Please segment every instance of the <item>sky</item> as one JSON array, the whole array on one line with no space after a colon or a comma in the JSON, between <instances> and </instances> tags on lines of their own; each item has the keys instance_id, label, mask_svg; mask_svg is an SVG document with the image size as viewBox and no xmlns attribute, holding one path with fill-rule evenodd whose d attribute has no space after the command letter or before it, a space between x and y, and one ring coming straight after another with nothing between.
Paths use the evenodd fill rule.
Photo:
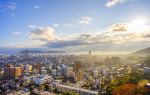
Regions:
<instances>
[{"instance_id":1,"label":"sky","mask_svg":"<svg viewBox=\"0 0 150 95\"><path fill-rule=\"evenodd\" d=\"M149 22L150 15L149 8L150 0L0 0L0 49L9 48L22 49L26 49L37 48L45 50L62 50L70 52L86 52L90 50L99 53L126 53L138 50L139 49L145 48L150 46L150 20Z\"/></svg>"}]
</instances>

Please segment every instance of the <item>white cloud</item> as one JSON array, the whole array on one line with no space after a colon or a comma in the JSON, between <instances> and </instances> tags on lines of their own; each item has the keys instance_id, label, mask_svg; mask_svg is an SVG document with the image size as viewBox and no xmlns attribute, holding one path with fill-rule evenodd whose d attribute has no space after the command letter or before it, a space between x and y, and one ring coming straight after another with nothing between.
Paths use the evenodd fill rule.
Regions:
<instances>
[{"instance_id":1,"label":"white cloud","mask_svg":"<svg viewBox=\"0 0 150 95\"><path fill-rule=\"evenodd\" d=\"M8 8L13 10L17 8L16 5L16 3L9 3L7 6Z\"/></svg>"},{"instance_id":2,"label":"white cloud","mask_svg":"<svg viewBox=\"0 0 150 95\"><path fill-rule=\"evenodd\" d=\"M16 36L21 34L21 32L13 32L14 36L15 34Z\"/></svg>"},{"instance_id":3,"label":"white cloud","mask_svg":"<svg viewBox=\"0 0 150 95\"><path fill-rule=\"evenodd\" d=\"M40 9L40 6L36 5L33 7L36 9Z\"/></svg>"},{"instance_id":4,"label":"white cloud","mask_svg":"<svg viewBox=\"0 0 150 95\"><path fill-rule=\"evenodd\" d=\"M110 45L113 44L127 44L143 42L143 43L148 42L150 42L150 26L149 28L145 28L145 30L138 31L136 26L136 28L134 28L134 31L130 31L130 27L131 23L115 23L117 24L113 24L109 26L103 31L92 33L88 33L73 35L69 35L65 37L58 37L60 38L59 40L49 41L48 40L47 46L53 48L62 48L66 47L83 46L83 45L86 46L100 44L105 44L109 43Z\"/></svg>"},{"instance_id":5,"label":"white cloud","mask_svg":"<svg viewBox=\"0 0 150 95\"><path fill-rule=\"evenodd\" d=\"M0 3L0 8L4 9L8 10L6 9L15 10L17 8L16 3L10 3L4 4Z\"/></svg>"},{"instance_id":6,"label":"white cloud","mask_svg":"<svg viewBox=\"0 0 150 95\"><path fill-rule=\"evenodd\" d=\"M72 24L64 24L63 26L65 27L74 28L76 26Z\"/></svg>"},{"instance_id":7,"label":"white cloud","mask_svg":"<svg viewBox=\"0 0 150 95\"><path fill-rule=\"evenodd\" d=\"M33 28L32 29L37 27L35 25L31 25L30 23L29 28Z\"/></svg>"},{"instance_id":8,"label":"white cloud","mask_svg":"<svg viewBox=\"0 0 150 95\"><path fill-rule=\"evenodd\" d=\"M54 33L55 30L51 27L37 27L31 31L29 37L30 38L34 40L38 40L47 41L51 41L56 39L57 37Z\"/></svg>"},{"instance_id":9,"label":"white cloud","mask_svg":"<svg viewBox=\"0 0 150 95\"><path fill-rule=\"evenodd\" d=\"M131 31L130 27L132 23L128 22L124 22L126 23L116 23L106 27L103 31L94 32L90 33L86 33L67 35L59 35L59 36L55 34L55 30L51 27L37 27L37 26L30 31L29 35L28 35L30 39L29 39L32 43L31 42L31 46L38 46L57 49L65 49L69 48L73 50L77 48L78 47L82 47L84 46L86 48L91 47L98 50L96 47L100 48L100 49L102 48L97 46L101 46L105 49L108 48L112 46L114 47L117 46L120 48L124 48L125 44L128 49L128 45L133 45L137 45L137 43L149 43L150 41L150 27L143 30L143 29L139 31L140 30L136 28L138 27L132 27L132 31ZM35 44L34 45L34 40L37 43ZM24 46L29 46L28 44ZM148 26L150 25L145 25Z\"/></svg>"},{"instance_id":10,"label":"white cloud","mask_svg":"<svg viewBox=\"0 0 150 95\"><path fill-rule=\"evenodd\" d=\"M59 24L55 23L54 25L53 23L53 27L57 28L58 26L59 28Z\"/></svg>"},{"instance_id":11,"label":"white cloud","mask_svg":"<svg viewBox=\"0 0 150 95\"><path fill-rule=\"evenodd\" d=\"M110 26L109 26L107 30L113 32L124 32L128 31L128 27L129 23L118 23L114 24Z\"/></svg>"},{"instance_id":12,"label":"white cloud","mask_svg":"<svg viewBox=\"0 0 150 95\"><path fill-rule=\"evenodd\" d=\"M16 8L17 8L16 3L0 3L0 9L7 13L7 14L11 16L15 16L15 12Z\"/></svg>"},{"instance_id":13,"label":"white cloud","mask_svg":"<svg viewBox=\"0 0 150 95\"><path fill-rule=\"evenodd\" d=\"M121 4L126 1L128 0L108 0L108 2L104 5L109 8L116 5L117 4Z\"/></svg>"},{"instance_id":14,"label":"white cloud","mask_svg":"<svg viewBox=\"0 0 150 95\"><path fill-rule=\"evenodd\" d=\"M91 17L87 16L83 17L77 22L80 24L85 25L89 25L91 23L92 19Z\"/></svg>"},{"instance_id":15,"label":"white cloud","mask_svg":"<svg viewBox=\"0 0 150 95\"><path fill-rule=\"evenodd\" d=\"M13 17L15 16L15 13L9 13L7 14Z\"/></svg>"}]
</instances>

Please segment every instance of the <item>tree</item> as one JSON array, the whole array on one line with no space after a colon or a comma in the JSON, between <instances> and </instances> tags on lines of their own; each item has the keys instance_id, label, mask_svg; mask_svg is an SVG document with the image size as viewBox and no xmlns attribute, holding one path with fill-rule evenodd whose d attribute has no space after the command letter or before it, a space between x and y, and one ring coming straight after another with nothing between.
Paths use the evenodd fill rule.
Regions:
<instances>
[{"instance_id":1,"label":"tree","mask_svg":"<svg viewBox=\"0 0 150 95\"><path fill-rule=\"evenodd\" d=\"M129 83L138 84L138 82L139 82L141 78L141 74L137 72L133 72L129 74Z\"/></svg>"},{"instance_id":2,"label":"tree","mask_svg":"<svg viewBox=\"0 0 150 95\"><path fill-rule=\"evenodd\" d=\"M136 91L137 85L133 84L124 84L122 85L117 87L112 91L112 95L136 95Z\"/></svg>"},{"instance_id":3,"label":"tree","mask_svg":"<svg viewBox=\"0 0 150 95\"><path fill-rule=\"evenodd\" d=\"M106 91L107 95L112 95L112 91L117 87L116 84L111 83L111 84L108 85L106 89Z\"/></svg>"},{"instance_id":4,"label":"tree","mask_svg":"<svg viewBox=\"0 0 150 95\"><path fill-rule=\"evenodd\" d=\"M126 75L124 76L119 79L118 78L117 85L119 86L128 82L129 80L129 75Z\"/></svg>"},{"instance_id":5,"label":"tree","mask_svg":"<svg viewBox=\"0 0 150 95\"><path fill-rule=\"evenodd\" d=\"M78 93L68 92L69 91L65 91L61 94L64 95L80 95Z\"/></svg>"},{"instance_id":6,"label":"tree","mask_svg":"<svg viewBox=\"0 0 150 95\"><path fill-rule=\"evenodd\" d=\"M48 91L49 91L49 85L45 85L45 90Z\"/></svg>"},{"instance_id":7,"label":"tree","mask_svg":"<svg viewBox=\"0 0 150 95\"><path fill-rule=\"evenodd\" d=\"M142 80L138 82L137 92L140 94L144 94L146 91L146 89L144 87L146 83L149 83L149 80Z\"/></svg>"}]
</instances>

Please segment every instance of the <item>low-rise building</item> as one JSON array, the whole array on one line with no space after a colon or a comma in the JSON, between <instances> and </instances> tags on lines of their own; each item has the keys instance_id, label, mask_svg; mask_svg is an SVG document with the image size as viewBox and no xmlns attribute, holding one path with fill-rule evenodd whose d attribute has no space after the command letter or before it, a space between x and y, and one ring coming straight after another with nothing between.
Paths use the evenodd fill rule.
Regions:
<instances>
[{"instance_id":1,"label":"low-rise building","mask_svg":"<svg viewBox=\"0 0 150 95\"><path fill-rule=\"evenodd\" d=\"M35 84L40 85L45 83L51 81L52 77L48 75L41 75L37 77L34 82Z\"/></svg>"}]
</instances>

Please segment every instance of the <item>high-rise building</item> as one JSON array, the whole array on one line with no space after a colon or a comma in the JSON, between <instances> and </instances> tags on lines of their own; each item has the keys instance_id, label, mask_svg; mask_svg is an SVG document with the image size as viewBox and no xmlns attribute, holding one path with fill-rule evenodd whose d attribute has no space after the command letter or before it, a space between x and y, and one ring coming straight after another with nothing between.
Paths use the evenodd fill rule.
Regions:
<instances>
[{"instance_id":1,"label":"high-rise building","mask_svg":"<svg viewBox=\"0 0 150 95\"><path fill-rule=\"evenodd\" d=\"M120 57L112 57L112 62L115 64L119 64L120 62Z\"/></svg>"},{"instance_id":2,"label":"high-rise building","mask_svg":"<svg viewBox=\"0 0 150 95\"><path fill-rule=\"evenodd\" d=\"M90 56L92 53L91 51L88 52Z\"/></svg>"},{"instance_id":3,"label":"high-rise building","mask_svg":"<svg viewBox=\"0 0 150 95\"><path fill-rule=\"evenodd\" d=\"M78 71L81 67L81 63L77 62L79 63L74 63L73 71L74 70L75 72L79 72Z\"/></svg>"},{"instance_id":4,"label":"high-rise building","mask_svg":"<svg viewBox=\"0 0 150 95\"><path fill-rule=\"evenodd\" d=\"M80 62L76 62L78 63L75 63L73 69L75 73L75 75L77 79L77 81L78 81L82 80L83 76L83 71L81 67L81 63Z\"/></svg>"},{"instance_id":5,"label":"high-rise building","mask_svg":"<svg viewBox=\"0 0 150 95\"><path fill-rule=\"evenodd\" d=\"M83 78L83 70L80 69L76 74L77 78L77 81L81 81Z\"/></svg>"},{"instance_id":6,"label":"high-rise building","mask_svg":"<svg viewBox=\"0 0 150 95\"><path fill-rule=\"evenodd\" d=\"M15 77L19 77L21 74L21 67L15 67Z\"/></svg>"},{"instance_id":7,"label":"high-rise building","mask_svg":"<svg viewBox=\"0 0 150 95\"><path fill-rule=\"evenodd\" d=\"M32 65L26 64L25 67L25 72L30 73L28 72L32 72Z\"/></svg>"},{"instance_id":8,"label":"high-rise building","mask_svg":"<svg viewBox=\"0 0 150 95\"><path fill-rule=\"evenodd\" d=\"M35 64L34 68L35 67L34 69L39 73L41 73L42 64L40 63L36 63L38 64Z\"/></svg>"},{"instance_id":9,"label":"high-rise building","mask_svg":"<svg viewBox=\"0 0 150 95\"><path fill-rule=\"evenodd\" d=\"M22 71L22 68L20 67L6 66L4 69L4 77L7 78L15 78L20 76Z\"/></svg>"}]
</instances>

